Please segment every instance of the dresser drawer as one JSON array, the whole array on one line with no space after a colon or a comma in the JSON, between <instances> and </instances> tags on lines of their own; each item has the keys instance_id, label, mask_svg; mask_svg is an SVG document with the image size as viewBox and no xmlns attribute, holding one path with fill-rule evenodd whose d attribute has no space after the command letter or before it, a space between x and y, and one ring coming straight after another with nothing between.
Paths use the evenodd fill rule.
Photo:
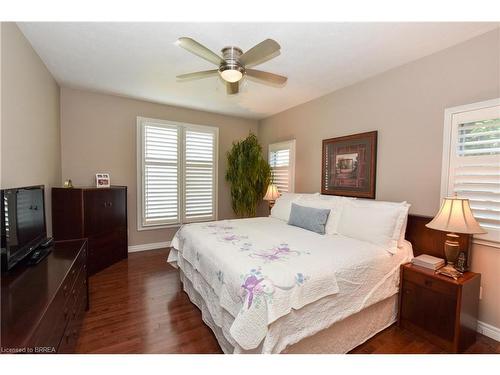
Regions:
<instances>
[{"instance_id":1,"label":"dresser drawer","mask_svg":"<svg viewBox=\"0 0 500 375\"><path fill-rule=\"evenodd\" d=\"M79 254L73 265L69 271L68 275L64 281L62 287L63 294L65 298L69 298L71 295L72 289L79 272L83 269L87 270L86 269L87 255L86 245Z\"/></svg>"},{"instance_id":2,"label":"dresser drawer","mask_svg":"<svg viewBox=\"0 0 500 375\"><path fill-rule=\"evenodd\" d=\"M76 301L76 297L77 289L83 282L80 275L84 275L83 278L86 284L86 264L86 251L84 247L75 260L67 275L44 316L44 319L41 321L34 334L30 346L37 347L53 347L57 349L59 342L71 315L71 311Z\"/></svg>"},{"instance_id":3,"label":"dresser drawer","mask_svg":"<svg viewBox=\"0 0 500 375\"><path fill-rule=\"evenodd\" d=\"M60 288L51 303L42 320L36 329L31 341L29 344L30 347L52 347L56 350L67 323L64 307L67 301L67 292Z\"/></svg>"},{"instance_id":4,"label":"dresser drawer","mask_svg":"<svg viewBox=\"0 0 500 375\"><path fill-rule=\"evenodd\" d=\"M87 280L85 272L80 272L72 291L73 297L70 298L71 305L68 308L68 312L67 317L68 321L60 342L58 352L61 353L71 353L73 352L77 342L79 333L87 304Z\"/></svg>"},{"instance_id":5,"label":"dresser drawer","mask_svg":"<svg viewBox=\"0 0 500 375\"><path fill-rule=\"evenodd\" d=\"M411 282L417 285L417 286L421 286L434 291L438 293L445 294L451 296L456 296L457 292L457 286L451 283L448 283L424 274L417 272L413 272L405 269L403 273L403 279Z\"/></svg>"}]
</instances>

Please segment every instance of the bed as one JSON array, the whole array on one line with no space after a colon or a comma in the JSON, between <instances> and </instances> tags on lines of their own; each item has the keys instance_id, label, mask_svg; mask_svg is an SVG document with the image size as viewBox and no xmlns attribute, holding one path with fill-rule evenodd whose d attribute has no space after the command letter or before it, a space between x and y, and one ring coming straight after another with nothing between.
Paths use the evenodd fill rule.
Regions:
<instances>
[{"instance_id":1,"label":"bed","mask_svg":"<svg viewBox=\"0 0 500 375\"><path fill-rule=\"evenodd\" d=\"M184 290L195 305L201 310L203 320L213 331L224 353L346 353L393 323L397 315L397 298L400 265L409 261L413 256L411 243L402 239L396 251L391 252L379 245L340 234L322 235L291 225L276 217L257 218L219 221L184 225L175 235L167 262L179 269Z\"/></svg>"}]
</instances>

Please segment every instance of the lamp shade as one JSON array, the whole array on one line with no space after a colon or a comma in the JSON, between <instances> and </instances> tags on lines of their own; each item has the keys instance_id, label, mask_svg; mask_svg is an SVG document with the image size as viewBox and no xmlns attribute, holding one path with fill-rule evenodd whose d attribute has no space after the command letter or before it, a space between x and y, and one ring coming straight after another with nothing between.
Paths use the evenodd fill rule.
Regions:
<instances>
[{"instance_id":1,"label":"lamp shade","mask_svg":"<svg viewBox=\"0 0 500 375\"><path fill-rule=\"evenodd\" d=\"M270 184L267 189L266 193L263 199L265 200L272 201L277 200L275 199L279 198L280 194L275 184Z\"/></svg>"},{"instance_id":2,"label":"lamp shade","mask_svg":"<svg viewBox=\"0 0 500 375\"><path fill-rule=\"evenodd\" d=\"M447 232L469 234L476 234L487 233L479 224L474 217L469 204L469 200L454 197L452 198L444 198L443 202L439 211L432 221L425 225L429 228Z\"/></svg>"}]
</instances>

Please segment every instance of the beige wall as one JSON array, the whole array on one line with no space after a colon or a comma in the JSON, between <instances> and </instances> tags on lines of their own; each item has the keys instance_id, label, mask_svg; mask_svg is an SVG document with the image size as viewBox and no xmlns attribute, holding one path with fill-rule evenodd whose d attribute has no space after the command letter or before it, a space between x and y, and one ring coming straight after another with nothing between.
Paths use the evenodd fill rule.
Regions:
<instances>
[{"instance_id":1,"label":"beige wall","mask_svg":"<svg viewBox=\"0 0 500 375\"><path fill-rule=\"evenodd\" d=\"M226 160L225 156L233 141L247 136L250 131L257 133L258 121L248 120L205 112L157 104L115 96L84 91L63 87L61 93L62 179L71 178L75 185L93 185L96 172L109 172L112 184L128 186L128 205L129 245L134 245L170 241L176 229L161 229L142 231L137 231L136 188L136 117L140 116L219 127L219 173L218 182L219 188L218 201L219 219L233 217L228 186L225 181Z\"/></svg>"},{"instance_id":2,"label":"beige wall","mask_svg":"<svg viewBox=\"0 0 500 375\"><path fill-rule=\"evenodd\" d=\"M321 145L322 139L378 129L377 199L396 201L408 200L412 204L411 213L434 215L439 207L444 108L500 97L499 31L495 30L443 51L389 71L354 85L275 115L260 122L258 136L266 150L269 143L296 138L296 192L314 192L320 190L321 174ZM500 249L474 245L472 263L473 270L482 273L483 296L480 306L480 320L500 328L500 282L499 278L500 260Z\"/></svg>"},{"instance_id":3,"label":"beige wall","mask_svg":"<svg viewBox=\"0 0 500 375\"><path fill-rule=\"evenodd\" d=\"M44 184L46 188L46 207L48 232L51 233L51 210L50 187L59 184L61 179L61 171L59 105L59 87L39 57L14 23L1 23L1 174L1 188Z\"/></svg>"}]
</instances>

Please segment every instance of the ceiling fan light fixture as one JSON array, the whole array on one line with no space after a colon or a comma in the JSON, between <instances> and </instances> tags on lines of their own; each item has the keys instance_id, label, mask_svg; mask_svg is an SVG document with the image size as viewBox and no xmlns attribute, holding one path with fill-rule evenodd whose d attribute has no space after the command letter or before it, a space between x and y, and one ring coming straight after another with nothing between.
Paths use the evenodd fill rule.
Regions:
<instances>
[{"instance_id":1,"label":"ceiling fan light fixture","mask_svg":"<svg viewBox=\"0 0 500 375\"><path fill-rule=\"evenodd\" d=\"M218 73L225 82L227 93L229 95L238 94L240 85L239 82L244 76L248 76L264 82L280 85L284 85L287 81L287 77L272 73L253 69L246 69L251 66L257 65L274 57L279 54L280 46L277 42L271 39L267 39L256 45L244 53L240 48L233 46L224 47L221 51L222 57L191 38L187 37L180 37L176 44L186 50L218 66L218 69L197 72L179 75L177 78L183 80L188 79L209 77Z\"/></svg>"},{"instance_id":2,"label":"ceiling fan light fixture","mask_svg":"<svg viewBox=\"0 0 500 375\"><path fill-rule=\"evenodd\" d=\"M226 81L232 83L238 82L243 77L243 73L238 69L228 69L220 71L221 77Z\"/></svg>"}]
</instances>

